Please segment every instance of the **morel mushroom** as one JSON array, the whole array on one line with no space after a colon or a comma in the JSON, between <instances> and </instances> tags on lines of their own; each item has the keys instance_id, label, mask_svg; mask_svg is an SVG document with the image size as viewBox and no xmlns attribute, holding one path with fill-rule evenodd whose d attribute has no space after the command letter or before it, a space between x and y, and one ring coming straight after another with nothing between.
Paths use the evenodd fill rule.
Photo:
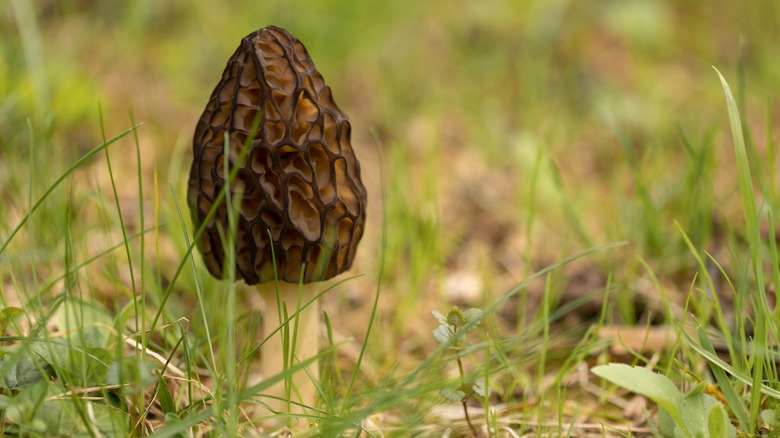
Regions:
<instances>
[{"instance_id":1,"label":"morel mushroom","mask_svg":"<svg viewBox=\"0 0 780 438\"><path fill-rule=\"evenodd\" d=\"M284 302L290 314L314 295L313 287L302 287L303 296L298 296L298 284L326 280L348 269L352 264L365 224L366 191L360 179L360 166L350 143L351 126L347 115L341 111L303 44L283 28L269 26L247 35L230 59L197 125L194 136L194 158L189 179L188 202L195 225L200 226L211 210L215 209L197 243L209 272L218 278L223 278L227 256L223 239L229 231L227 202L217 200L226 184L236 205L235 252L234 257L237 274L249 285L279 280L280 302L276 302L273 286L264 295L267 304L263 319L264 336L280 326L278 310ZM313 305L297 314L298 342L290 366L317 355L318 346L319 306ZM264 345L261 362L264 376L269 377L283 370L281 336L277 336ZM316 396L315 387L304 373L297 373L293 379L302 404L312 405ZM308 372L318 376L316 367ZM236 176L227 183L232 171Z\"/></svg>"}]
</instances>

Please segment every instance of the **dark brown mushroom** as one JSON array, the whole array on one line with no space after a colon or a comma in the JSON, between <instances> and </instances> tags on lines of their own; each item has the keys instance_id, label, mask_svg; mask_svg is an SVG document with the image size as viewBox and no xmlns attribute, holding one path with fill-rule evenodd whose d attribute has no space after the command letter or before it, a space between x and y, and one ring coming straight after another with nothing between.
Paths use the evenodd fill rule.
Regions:
<instances>
[{"instance_id":1,"label":"dark brown mushroom","mask_svg":"<svg viewBox=\"0 0 780 438\"><path fill-rule=\"evenodd\" d=\"M197 243L209 272L219 279L224 276L227 257L224 238L228 230L228 206L224 198L218 202L219 194L227 184L230 172L236 172L228 188L234 202L237 198L234 258L237 274L249 285L278 281L295 285L328 279L350 268L365 226L366 191L360 179L360 166L351 145L351 126L347 116L334 101L330 87L326 85L303 44L283 28L269 26L247 35L230 59L196 127L193 144L194 158L189 179L188 202L194 224L200 226L211 210L215 209ZM319 313L315 305L298 314L298 339L307 342L314 340L314 351L296 351L295 362L316 355ZM313 293L303 286L304 296L298 295L296 286L279 289L290 314ZM274 297L264 314L264 329L275 330L279 325L279 306L270 287L264 297ZM265 375L280 369L283 359L273 357L265 347L262 353Z\"/></svg>"}]
</instances>

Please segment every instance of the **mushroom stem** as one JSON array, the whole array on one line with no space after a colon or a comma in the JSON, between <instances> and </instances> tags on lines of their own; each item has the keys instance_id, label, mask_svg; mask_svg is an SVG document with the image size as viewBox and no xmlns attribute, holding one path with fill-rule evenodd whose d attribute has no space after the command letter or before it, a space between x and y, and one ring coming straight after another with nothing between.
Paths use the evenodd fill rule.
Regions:
<instances>
[{"instance_id":1,"label":"mushroom stem","mask_svg":"<svg viewBox=\"0 0 780 438\"><path fill-rule=\"evenodd\" d=\"M266 304L266 310L263 316L263 338L278 328L285 322L284 311L285 307L288 317L298 312L290 321L268 340L261 350L261 371L264 378L269 378L281 374L287 374L287 369L318 355L320 301L316 300L307 307L300 309L315 296L315 287L279 282L277 302L276 285L267 285L261 288L266 289L263 294ZM264 400L273 411L281 413L300 414L305 412L307 407L315 407L317 392L314 382L319 379L319 366L316 362L289 375L266 390L266 394L283 399L279 400L269 397Z\"/></svg>"}]
</instances>

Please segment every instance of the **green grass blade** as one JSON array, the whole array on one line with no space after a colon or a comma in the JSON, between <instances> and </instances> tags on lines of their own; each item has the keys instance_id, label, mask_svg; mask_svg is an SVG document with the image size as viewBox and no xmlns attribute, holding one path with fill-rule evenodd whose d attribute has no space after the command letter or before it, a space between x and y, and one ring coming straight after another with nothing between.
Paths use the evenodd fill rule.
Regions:
<instances>
[{"instance_id":1,"label":"green grass blade","mask_svg":"<svg viewBox=\"0 0 780 438\"><path fill-rule=\"evenodd\" d=\"M761 394L759 389L764 377L764 361L767 345L767 319L770 313L766 299L762 265L762 248L759 224L755 203L752 179L741 121L736 102L726 81L719 71L715 69L721 82L726 99L737 167L740 192L742 200L750 252L757 290L754 298L757 305L755 313L755 329L752 354L753 364L753 384L751 393L750 414L750 433L755 432L761 406Z\"/></svg>"},{"instance_id":2,"label":"green grass blade","mask_svg":"<svg viewBox=\"0 0 780 438\"><path fill-rule=\"evenodd\" d=\"M136 156L136 166L138 185L139 213L139 228L143 230L145 227L145 212L144 207L145 201L144 196L143 185L142 164L140 148L140 143L137 129L133 134ZM141 233L140 240L140 246L141 262L139 268L140 282L141 286L140 301L140 309L146 309L146 294L143 293L145 276L145 265L143 257L146 255L145 239L145 235ZM146 327L146 312L142 310L140 316L141 320L139 326L137 307L136 305L136 327ZM135 124L133 110L128 110L131 125ZM137 300L134 297L134 302ZM132 271L132 265L130 267Z\"/></svg>"},{"instance_id":3,"label":"green grass blade","mask_svg":"<svg viewBox=\"0 0 780 438\"><path fill-rule=\"evenodd\" d=\"M29 164L31 169L34 168L35 146L35 140L34 131L31 123L28 119L29 146ZM30 266L32 274L31 278L33 283L33 289L37 291L37 283L38 279L35 256L35 252L30 250ZM35 248L34 239L35 235L33 217L30 213L29 219L28 248ZM28 206L30 206L30 210L32 213L33 200L33 187L34 183L33 172L30 172L28 179Z\"/></svg>"},{"instance_id":4,"label":"green grass blade","mask_svg":"<svg viewBox=\"0 0 780 438\"><path fill-rule=\"evenodd\" d=\"M699 345L684 332L680 333L685 337L688 344L708 361L713 365L717 366L736 379L747 385L752 386L754 382L752 378L748 375L739 371L716 355L711 353ZM766 395L780 401L780 390L771 387L763 383L752 389L757 390Z\"/></svg>"},{"instance_id":5,"label":"green grass blade","mask_svg":"<svg viewBox=\"0 0 780 438\"><path fill-rule=\"evenodd\" d=\"M190 243L189 236L184 217L181 211L181 208L173 186L169 184L169 187L174 204L175 210L177 211L183 232L183 234L188 250L179 266L179 270L174 278L178 277L178 274L186 261L189 261L192 269L199 309L201 313L202 320L204 321L204 328L209 355L210 362L209 366L216 372L217 363L213 347L212 337L207 322L206 308L203 291L198 275L192 250L196 244L197 232L193 242ZM159 310L152 323L151 327L154 328L159 316L170 293L171 288L169 287L164 296ZM205 226L200 227L205 229Z\"/></svg>"},{"instance_id":6,"label":"green grass blade","mask_svg":"<svg viewBox=\"0 0 780 438\"><path fill-rule=\"evenodd\" d=\"M115 205L123 239L125 243L125 248L131 285L131 298L134 303L136 319L138 318L137 299L137 294L138 290L135 283L134 266L128 241L127 230L125 225L119 198L108 149L103 149L108 170L109 177L115 202ZM99 117L101 134L103 142L106 143L106 136L102 110L99 106ZM138 320L136 320L136 325L138 324Z\"/></svg>"},{"instance_id":7,"label":"green grass blade","mask_svg":"<svg viewBox=\"0 0 780 438\"><path fill-rule=\"evenodd\" d=\"M715 286L704 259L680 224L676 220L674 222L690 252L698 264L700 275L706 283L707 289L714 294L716 290ZM727 338L727 345L729 352L729 357L736 361L737 355L733 345L731 331L720 304L718 297L714 296L711 301L715 309L718 326L723 332L726 340Z\"/></svg>"}]
</instances>

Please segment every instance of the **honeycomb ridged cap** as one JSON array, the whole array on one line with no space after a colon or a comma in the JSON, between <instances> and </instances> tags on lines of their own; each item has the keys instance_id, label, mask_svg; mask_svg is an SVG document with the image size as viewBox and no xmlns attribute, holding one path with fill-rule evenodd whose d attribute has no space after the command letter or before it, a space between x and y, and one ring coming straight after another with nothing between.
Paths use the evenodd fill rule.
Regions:
<instances>
[{"instance_id":1,"label":"honeycomb ridged cap","mask_svg":"<svg viewBox=\"0 0 780 438\"><path fill-rule=\"evenodd\" d=\"M365 226L366 190L360 178L360 166L351 145L351 126L347 115L341 111L303 44L284 29L270 25L245 37L230 59L197 124L193 142L194 158L189 177L188 202L196 229L206 220L205 229L197 243L209 272L222 279L226 247L224 240L229 230L227 205L224 198L217 205L218 197L232 171L237 172L228 189L234 203L239 200L236 210L235 255L237 275L250 285L275 280L272 248L279 280L291 283L321 281L337 275L351 266ZM213 208L214 216L206 219Z\"/></svg>"}]
</instances>

